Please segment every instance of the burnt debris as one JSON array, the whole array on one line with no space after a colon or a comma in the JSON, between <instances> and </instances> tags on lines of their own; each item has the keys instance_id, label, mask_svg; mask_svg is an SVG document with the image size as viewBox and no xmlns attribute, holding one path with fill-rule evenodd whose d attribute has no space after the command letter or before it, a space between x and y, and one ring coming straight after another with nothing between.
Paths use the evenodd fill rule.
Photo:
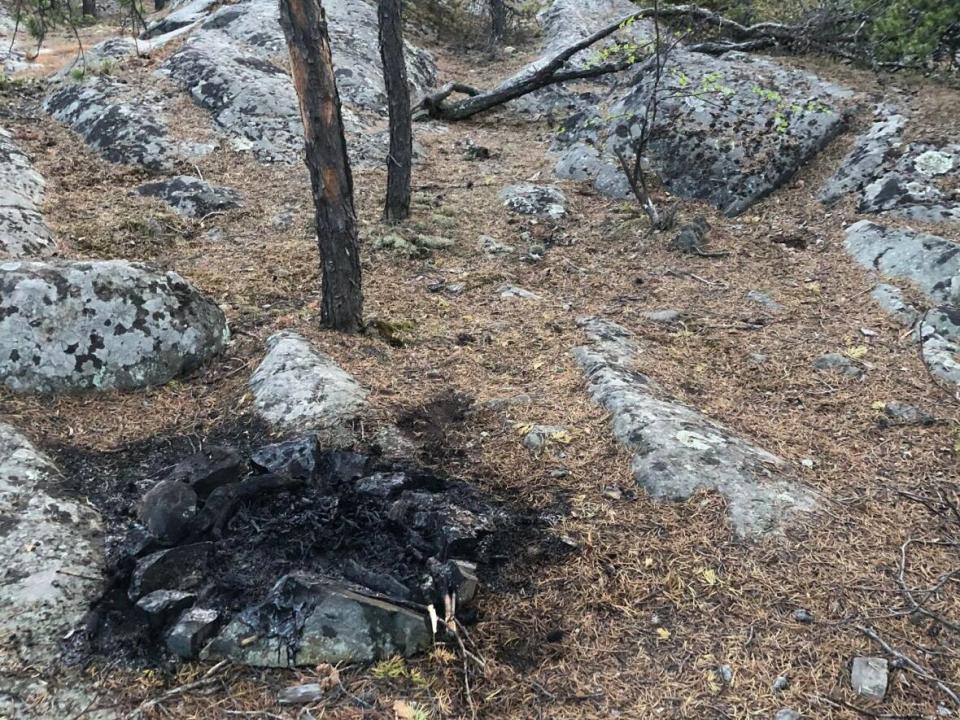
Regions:
<instances>
[{"instance_id":1,"label":"burnt debris","mask_svg":"<svg viewBox=\"0 0 960 720\"><path fill-rule=\"evenodd\" d=\"M107 551L112 574L109 588L85 620L86 633L74 633L71 657L78 660L93 655L121 656L134 663L197 658L227 658L257 666L285 667L323 662L368 661L396 654L409 655L429 648L435 634L473 616L480 575L496 539L515 518L469 484L426 471L347 451L325 451L311 435L242 452L230 447L209 446L143 478L127 481L124 488L137 494L134 519L118 513Z\"/></svg>"}]
</instances>

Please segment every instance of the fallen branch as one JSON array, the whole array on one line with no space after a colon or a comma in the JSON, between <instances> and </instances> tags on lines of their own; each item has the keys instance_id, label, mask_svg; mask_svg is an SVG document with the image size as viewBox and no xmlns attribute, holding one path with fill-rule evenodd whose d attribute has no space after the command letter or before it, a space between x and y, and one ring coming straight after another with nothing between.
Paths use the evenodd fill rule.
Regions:
<instances>
[{"instance_id":1,"label":"fallen branch","mask_svg":"<svg viewBox=\"0 0 960 720\"><path fill-rule=\"evenodd\" d=\"M126 716L126 720L133 720L142 716L144 712L166 701L182 695L190 691L202 688L213 684L220 680L217 676L220 672L231 664L231 660L222 660L207 671L199 680L179 686L168 691L156 698L142 702L138 707Z\"/></svg>"}]
</instances>

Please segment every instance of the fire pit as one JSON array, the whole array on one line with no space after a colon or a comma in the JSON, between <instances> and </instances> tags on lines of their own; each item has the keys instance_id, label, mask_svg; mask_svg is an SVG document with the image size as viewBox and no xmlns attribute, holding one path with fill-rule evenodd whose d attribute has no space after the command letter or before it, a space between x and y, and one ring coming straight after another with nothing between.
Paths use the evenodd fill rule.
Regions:
<instances>
[{"instance_id":1,"label":"fire pit","mask_svg":"<svg viewBox=\"0 0 960 720\"><path fill-rule=\"evenodd\" d=\"M381 659L393 655L409 655L428 649L435 636L474 614L478 585L477 567L488 558L491 545L514 518L468 483L442 478L428 471L352 452L323 450L313 435L241 452L232 447L212 446L183 458L141 482L127 483L127 495L139 495L134 518L118 524L116 536L108 539L110 586L86 619L81 652L144 659L229 659L255 666L280 667Z\"/></svg>"}]
</instances>

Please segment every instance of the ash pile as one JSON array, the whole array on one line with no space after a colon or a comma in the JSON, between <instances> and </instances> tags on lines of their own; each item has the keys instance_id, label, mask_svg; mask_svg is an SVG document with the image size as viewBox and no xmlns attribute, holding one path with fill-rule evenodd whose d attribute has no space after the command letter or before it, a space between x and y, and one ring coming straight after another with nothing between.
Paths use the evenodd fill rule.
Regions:
<instances>
[{"instance_id":1,"label":"ash pile","mask_svg":"<svg viewBox=\"0 0 960 720\"><path fill-rule=\"evenodd\" d=\"M245 456L232 447L215 446L185 458L136 486L141 495L135 519L123 536L107 541L112 583L88 616L76 651L151 662L186 659L228 659L257 667L291 667L327 663L372 661L396 655L409 656L428 649L445 628L475 619L479 568L489 562L496 540L511 522L511 516L469 484L353 452L321 450L314 435L258 448Z\"/></svg>"}]
</instances>

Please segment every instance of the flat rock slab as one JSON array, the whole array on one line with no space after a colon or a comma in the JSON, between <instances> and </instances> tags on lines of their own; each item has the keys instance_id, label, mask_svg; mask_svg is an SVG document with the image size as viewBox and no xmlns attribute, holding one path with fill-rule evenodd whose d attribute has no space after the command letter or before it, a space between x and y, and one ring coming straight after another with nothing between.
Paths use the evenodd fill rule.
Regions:
<instances>
[{"instance_id":1,"label":"flat rock slab","mask_svg":"<svg viewBox=\"0 0 960 720\"><path fill-rule=\"evenodd\" d=\"M639 350L631 333L617 324L597 318L586 318L578 321L592 344L574 349L574 356L587 377L589 393L593 399L611 413L614 435L621 444L635 451L632 466L635 480L655 498L667 500L684 500L700 489L716 490L727 499L729 520L736 533L743 537L755 537L782 530L799 515L815 511L816 503L812 494L790 477L785 461L740 437L693 409L674 400L652 380L632 367Z\"/></svg>"},{"instance_id":2,"label":"flat rock slab","mask_svg":"<svg viewBox=\"0 0 960 720\"><path fill-rule=\"evenodd\" d=\"M520 214L531 215L544 219L559 221L566 215L566 199L562 191L555 187L524 183L508 186L502 189L498 196L508 210Z\"/></svg>"},{"instance_id":3,"label":"flat rock slab","mask_svg":"<svg viewBox=\"0 0 960 720\"><path fill-rule=\"evenodd\" d=\"M933 223L960 220L960 202L954 192L960 178L960 144L937 145L921 142L905 143L902 138L908 120L891 106L883 105L876 109L874 122L868 130L856 138L852 149L834 175L821 190L820 199L826 203L834 202L846 194L853 193L860 199L858 211L898 216Z\"/></svg>"},{"instance_id":4,"label":"flat rock slab","mask_svg":"<svg viewBox=\"0 0 960 720\"><path fill-rule=\"evenodd\" d=\"M159 198L170 206L179 214L195 218L201 218L215 212L223 212L240 206L240 196L237 191L227 187L213 185L199 178L187 176L177 176L170 179L143 184L136 189L137 193L144 196Z\"/></svg>"},{"instance_id":5,"label":"flat rock slab","mask_svg":"<svg viewBox=\"0 0 960 720\"><path fill-rule=\"evenodd\" d=\"M433 641L425 617L408 609L302 575L289 575L279 580L264 603L243 611L202 650L201 659L229 659L257 667L287 667L315 665L321 663L370 662L398 655L410 656L428 649Z\"/></svg>"},{"instance_id":6,"label":"flat rock slab","mask_svg":"<svg viewBox=\"0 0 960 720\"><path fill-rule=\"evenodd\" d=\"M680 46L669 55L661 80L657 118L646 153L650 168L673 194L684 198L705 200L731 216L739 213L783 184L843 128L842 112L851 92L811 74L783 67L773 61L741 53L730 52L719 58L685 50ZM615 156L619 150L631 161L633 140L640 136L645 109L654 93L654 77L647 73L632 78L625 88L615 88L604 101L568 118L553 148L558 158L555 173L562 178L591 181L599 193L612 197L628 197L630 188Z\"/></svg>"},{"instance_id":7,"label":"flat rock slab","mask_svg":"<svg viewBox=\"0 0 960 720\"><path fill-rule=\"evenodd\" d=\"M59 640L82 618L102 589L104 581L103 527L98 513L80 498L69 497L64 480L50 461L36 450L28 440L11 426L0 423L0 559L3 569L0 580L0 666L26 664L44 667L57 656Z\"/></svg>"},{"instance_id":8,"label":"flat rock slab","mask_svg":"<svg viewBox=\"0 0 960 720\"><path fill-rule=\"evenodd\" d=\"M313 348L305 338L295 333L281 332L270 337L267 342L267 354L249 380L258 414L267 422L278 429L296 432L337 429L357 417L365 407L368 392L348 373L338 366L331 357Z\"/></svg>"},{"instance_id":9,"label":"flat rock slab","mask_svg":"<svg viewBox=\"0 0 960 720\"><path fill-rule=\"evenodd\" d=\"M43 200L45 183L41 175L35 170L27 157L15 144L9 132L0 127L0 257L37 257L51 254L55 248L50 232L39 211Z\"/></svg>"},{"instance_id":10,"label":"flat rock slab","mask_svg":"<svg viewBox=\"0 0 960 720\"><path fill-rule=\"evenodd\" d=\"M927 294L934 302L960 304L960 245L941 237L906 229L887 226L864 220L851 225L846 231L845 245L847 252L864 267L878 271L887 276L911 281Z\"/></svg>"},{"instance_id":11,"label":"flat rock slab","mask_svg":"<svg viewBox=\"0 0 960 720\"><path fill-rule=\"evenodd\" d=\"M145 266L121 261L36 262L12 261L0 265L0 381L13 391L49 393L113 389L124 390L162 384L182 373L195 368L224 349L229 336L226 320L219 307L176 273L155 271Z\"/></svg>"},{"instance_id":12,"label":"flat rock slab","mask_svg":"<svg viewBox=\"0 0 960 720\"><path fill-rule=\"evenodd\" d=\"M163 119L160 100L147 97L134 97L128 89L116 80L102 75L80 82L65 80L44 100L44 108L53 117L75 131L107 160L118 164L139 165L149 169L170 171L178 160L195 158L209 151L210 147L173 139Z\"/></svg>"}]
</instances>

